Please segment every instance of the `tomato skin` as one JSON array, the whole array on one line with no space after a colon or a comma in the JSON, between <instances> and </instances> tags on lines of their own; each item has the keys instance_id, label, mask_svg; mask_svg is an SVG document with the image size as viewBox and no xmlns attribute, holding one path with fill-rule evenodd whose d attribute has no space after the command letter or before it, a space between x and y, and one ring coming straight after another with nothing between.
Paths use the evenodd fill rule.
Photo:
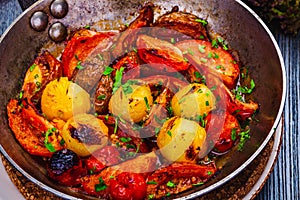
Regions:
<instances>
[{"instance_id":1,"label":"tomato skin","mask_svg":"<svg viewBox=\"0 0 300 200\"><path fill-rule=\"evenodd\" d=\"M95 173L99 172L105 168L107 166L109 166L117 164L121 161L120 158L120 154L116 147L111 146L107 146L94 152L91 157L90 157L86 160L85 161L88 171Z\"/></svg>"},{"instance_id":2,"label":"tomato skin","mask_svg":"<svg viewBox=\"0 0 300 200\"><path fill-rule=\"evenodd\" d=\"M109 192L111 196L113 199L122 200L135 200L144 199L146 196L147 189L147 185L145 180L142 175L132 173L124 172L120 174L116 177L117 178L111 180L110 183L109 188Z\"/></svg>"}]
</instances>

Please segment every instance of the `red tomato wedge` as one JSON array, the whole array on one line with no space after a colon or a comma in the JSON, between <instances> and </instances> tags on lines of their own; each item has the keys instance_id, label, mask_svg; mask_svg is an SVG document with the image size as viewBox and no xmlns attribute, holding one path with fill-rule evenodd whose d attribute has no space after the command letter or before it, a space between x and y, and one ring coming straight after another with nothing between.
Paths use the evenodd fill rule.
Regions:
<instances>
[{"instance_id":1,"label":"red tomato wedge","mask_svg":"<svg viewBox=\"0 0 300 200\"><path fill-rule=\"evenodd\" d=\"M55 127L48 121L43 117L37 114L35 110L29 105L28 105L26 101L22 101L21 106L16 99L12 99L7 106L9 125L14 133L16 138L24 149L33 155L48 157L52 156L54 152L63 148L61 144L58 136L59 134ZM47 131L53 132L47 136L47 140L45 136ZM47 148L45 143L49 144L54 148Z\"/></svg>"}]
</instances>

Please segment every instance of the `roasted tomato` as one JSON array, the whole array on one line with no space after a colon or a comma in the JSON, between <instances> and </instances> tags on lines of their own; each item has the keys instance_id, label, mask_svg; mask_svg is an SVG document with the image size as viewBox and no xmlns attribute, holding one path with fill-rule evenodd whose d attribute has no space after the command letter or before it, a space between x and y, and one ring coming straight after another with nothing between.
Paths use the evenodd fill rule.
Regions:
<instances>
[{"instance_id":1,"label":"roasted tomato","mask_svg":"<svg viewBox=\"0 0 300 200\"><path fill-rule=\"evenodd\" d=\"M48 121L43 117L36 113L36 112L24 99L20 104L16 99L12 99L7 106L7 109L9 124L10 127L14 133L16 138L24 149L30 153L30 154L39 156L50 157L54 152L63 148L64 147L60 144L61 138L56 128Z\"/></svg>"},{"instance_id":2,"label":"roasted tomato","mask_svg":"<svg viewBox=\"0 0 300 200\"><path fill-rule=\"evenodd\" d=\"M174 10L178 10L175 6L172 10L176 12L171 12L166 14L159 17L154 25L155 26L164 28L162 31L166 28L166 33L171 33L167 29L171 29L181 33L176 35L177 34L172 35L173 32L167 36L170 38L172 37L176 38L179 35L179 37L183 34L195 39L208 39L208 35L205 26L207 24L206 20L202 19L200 19L196 16L192 14L188 13L178 12ZM158 35L162 35L161 33Z\"/></svg>"},{"instance_id":3,"label":"roasted tomato","mask_svg":"<svg viewBox=\"0 0 300 200\"><path fill-rule=\"evenodd\" d=\"M81 66L81 63L85 61L85 59L89 56L92 51L95 51L96 47L101 49L97 49L97 52L101 52L101 50L108 49L111 44L111 42L115 33L109 32L97 32L90 30L86 29L82 29L80 30L75 32L75 33L72 37L68 42L66 47L62 55L63 75L69 78L70 79L74 76L78 69L78 66ZM98 47L99 43L104 43L107 45L103 45L103 44Z\"/></svg>"},{"instance_id":4,"label":"roasted tomato","mask_svg":"<svg viewBox=\"0 0 300 200\"><path fill-rule=\"evenodd\" d=\"M86 176L81 179L81 183L85 192L91 195L97 196L101 196L103 198L108 197L104 195L106 195L108 191L107 189L113 177L115 177L123 172L136 173L141 175L146 179L149 174L150 173L155 170L158 157L157 157L155 153L151 153L145 154L130 160L128 160L117 165L108 167L103 170L98 174L97 174Z\"/></svg>"},{"instance_id":5,"label":"roasted tomato","mask_svg":"<svg viewBox=\"0 0 300 200\"><path fill-rule=\"evenodd\" d=\"M227 97L227 108L229 112L230 113L242 120L246 120L247 118L252 117L255 112L259 109L259 105L257 103L250 100L249 102L244 102L238 99L230 92L228 88L225 88Z\"/></svg>"},{"instance_id":6,"label":"roasted tomato","mask_svg":"<svg viewBox=\"0 0 300 200\"><path fill-rule=\"evenodd\" d=\"M54 153L50 159L48 164L47 166L47 170L49 175L52 179L57 181L62 184L68 186L74 186L79 184L80 182L79 178L85 175L86 175L86 169L82 167L82 162L80 158L80 157L70 150L66 149L64 149Z\"/></svg>"},{"instance_id":7,"label":"roasted tomato","mask_svg":"<svg viewBox=\"0 0 300 200\"><path fill-rule=\"evenodd\" d=\"M144 62L152 64L157 64L152 67L156 67L163 71L174 72L180 71L188 69L189 65L185 60L182 53L179 48L178 48L172 44L166 41L157 39L156 38L145 35L140 35L137 40L137 45L138 53L140 57Z\"/></svg>"},{"instance_id":8,"label":"roasted tomato","mask_svg":"<svg viewBox=\"0 0 300 200\"><path fill-rule=\"evenodd\" d=\"M140 175L135 173L131 173L123 172L110 181L109 190L109 192L112 198L117 200L141 200L145 198L146 197L147 189L146 190L147 186L145 179Z\"/></svg>"},{"instance_id":9,"label":"roasted tomato","mask_svg":"<svg viewBox=\"0 0 300 200\"><path fill-rule=\"evenodd\" d=\"M116 147L111 146L107 146L103 148L92 153L92 155L87 159L85 161L86 166L88 170L91 174L100 172L103 169L107 166L118 164L121 160L120 154Z\"/></svg>"},{"instance_id":10,"label":"roasted tomato","mask_svg":"<svg viewBox=\"0 0 300 200\"><path fill-rule=\"evenodd\" d=\"M129 24L127 29L124 32L120 33L113 50L112 53L116 59L117 58L123 56L125 51L131 51L135 45L136 38L140 30L140 28L144 27L148 27L152 25L154 16L153 10L153 6L150 2L148 4L144 6L140 12L139 16L131 23Z\"/></svg>"},{"instance_id":11,"label":"roasted tomato","mask_svg":"<svg viewBox=\"0 0 300 200\"><path fill-rule=\"evenodd\" d=\"M170 165L157 170L147 178L147 182L148 186L147 189L147 193L148 197L151 197L157 199L162 198L165 196L178 193L193 187L193 185L201 185L213 176L217 170L215 166L211 164L209 165L202 165L186 163L174 163Z\"/></svg>"},{"instance_id":12,"label":"roasted tomato","mask_svg":"<svg viewBox=\"0 0 300 200\"><path fill-rule=\"evenodd\" d=\"M38 103L41 97L43 90L48 83L53 80L62 76L62 70L61 63L47 51L44 51L36 58L34 62L28 69L25 76L22 88L23 92L23 98L26 98L35 105Z\"/></svg>"},{"instance_id":13,"label":"roasted tomato","mask_svg":"<svg viewBox=\"0 0 300 200\"><path fill-rule=\"evenodd\" d=\"M213 45L211 42L203 40L188 40L177 43L176 45L182 52L186 52L185 56L189 61L193 65L198 68L200 72L202 71L206 73L213 74L219 77L224 83L228 88L233 88L236 83L238 77L240 72L238 65L230 53L222 48L220 45Z\"/></svg>"},{"instance_id":14,"label":"roasted tomato","mask_svg":"<svg viewBox=\"0 0 300 200\"><path fill-rule=\"evenodd\" d=\"M212 141L214 145L214 150L219 153L223 153L229 150L233 147L234 143L236 140L240 131L240 127L237 119L233 116L227 112L223 114L212 114L208 115L207 120L207 128L206 126L207 133L209 138L207 139Z\"/></svg>"}]
</instances>

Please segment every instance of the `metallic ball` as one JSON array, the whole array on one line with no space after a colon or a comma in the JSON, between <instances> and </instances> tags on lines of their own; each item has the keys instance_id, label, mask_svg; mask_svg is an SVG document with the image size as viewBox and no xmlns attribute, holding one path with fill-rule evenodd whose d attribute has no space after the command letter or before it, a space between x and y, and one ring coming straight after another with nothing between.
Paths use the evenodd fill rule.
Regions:
<instances>
[{"instance_id":1,"label":"metallic ball","mask_svg":"<svg viewBox=\"0 0 300 200\"><path fill-rule=\"evenodd\" d=\"M66 16L68 12L68 3L64 0L55 0L51 3L50 7L50 11L53 17L56 17L54 18L60 19Z\"/></svg>"},{"instance_id":2,"label":"metallic ball","mask_svg":"<svg viewBox=\"0 0 300 200\"><path fill-rule=\"evenodd\" d=\"M38 11L34 13L31 17L30 22L31 26L34 30L39 32L43 31L47 28L48 22L48 18L47 14L41 11Z\"/></svg>"},{"instance_id":3,"label":"metallic ball","mask_svg":"<svg viewBox=\"0 0 300 200\"><path fill-rule=\"evenodd\" d=\"M61 42L66 39L67 35L67 29L61 22L57 22L53 24L52 24L50 28L49 27L49 32L48 32L50 39L54 41L55 42Z\"/></svg>"}]
</instances>

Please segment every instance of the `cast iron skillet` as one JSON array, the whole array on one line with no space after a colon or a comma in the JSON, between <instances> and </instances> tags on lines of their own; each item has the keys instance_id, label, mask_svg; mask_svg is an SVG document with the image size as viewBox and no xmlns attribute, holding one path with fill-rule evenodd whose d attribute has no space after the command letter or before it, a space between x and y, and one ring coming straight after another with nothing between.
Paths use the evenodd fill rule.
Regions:
<instances>
[{"instance_id":1,"label":"cast iron skillet","mask_svg":"<svg viewBox=\"0 0 300 200\"><path fill-rule=\"evenodd\" d=\"M254 94L254 100L260 103L260 111L257 117L259 123L251 124L251 141L247 142L243 152L234 152L218 175L203 186L193 188L174 197L192 198L213 190L239 173L259 154L274 133L282 114L286 92L286 80L284 64L280 51L271 33L255 13L240 1L228 0L175 0L171 3L160 0L152 0L153 3L160 6L161 14L169 10L176 5L183 11L190 12L208 20L210 28L215 32L225 37L231 48L238 51L242 62L249 67L250 72L257 85ZM43 188L64 198L73 199L79 198L90 199L94 198L73 191L66 187L60 186L48 179L43 160L30 155L24 151L15 139L13 134L9 128L6 113L6 106L10 98L15 97L20 88L19 80L23 79L26 69L34 59L40 49L46 44L52 43L48 37L48 28L41 32L34 31L30 26L30 18L34 12L40 10L46 12L49 18L49 26L55 22L60 21L70 30L100 21L114 27L113 21L117 20L122 23L130 22L130 14L135 13L147 1L143 0L104 0L98 1L76 0L67 0L69 5L69 11L66 17L62 19L56 19L50 15L49 6L52 0L44 0L36 3L26 10L4 34L0 41L0 100L1 104L0 137L0 150L13 165L24 175Z\"/></svg>"}]
</instances>

